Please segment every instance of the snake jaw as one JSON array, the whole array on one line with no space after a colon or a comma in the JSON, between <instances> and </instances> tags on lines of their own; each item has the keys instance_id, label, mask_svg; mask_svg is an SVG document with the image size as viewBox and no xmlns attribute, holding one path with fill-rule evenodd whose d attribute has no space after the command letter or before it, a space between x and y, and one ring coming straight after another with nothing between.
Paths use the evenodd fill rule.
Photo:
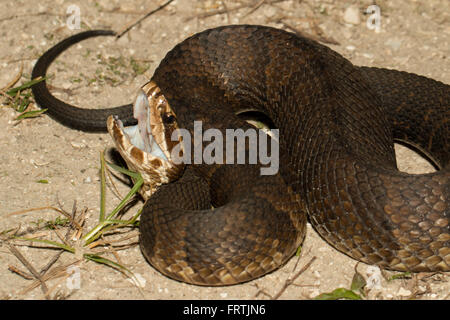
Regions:
<instances>
[{"instance_id":1,"label":"snake jaw","mask_svg":"<svg viewBox=\"0 0 450 320\"><path fill-rule=\"evenodd\" d=\"M140 191L141 194L146 201L162 184L168 183L178 178L184 168L184 164L177 164L172 161L170 154L173 143L168 142L167 139L175 128L173 125L169 128L162 122L162 115L168 112L172 112L170 107L163 95L161 94L158 86L154 82L150 82L143 86L139 93L133 106L133 116L138 120L138 124L134 126L124 127L122 121L116 116L110 116L107 120L107 128L119 152L122 156L131 170L139 172L144 180L144 184Z\"/></svg>"},{"instance_id":2,"label":"snake jaw","mask_svg":"<svg viewBox=\"0 0 450 320\"><path fill-rule=\"evenodd\" d=\"M134 126L130 126L123 129L130 139L132 144L136 146L143 151L149 153L166 161L168 160L168 158L156 141L152 134L151 125L150 105L146 93L141 89L133 106L133 113L134 117L138 120L138 125Z\"/></svg>"}]
</instances>

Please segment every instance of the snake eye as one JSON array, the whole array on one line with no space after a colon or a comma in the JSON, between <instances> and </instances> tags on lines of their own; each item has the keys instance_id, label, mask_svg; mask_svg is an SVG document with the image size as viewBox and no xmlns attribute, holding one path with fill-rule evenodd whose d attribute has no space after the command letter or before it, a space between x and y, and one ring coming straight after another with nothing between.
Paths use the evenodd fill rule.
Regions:
<instances>
[{"instance_id":1,"label":"snake eye","mask_svg":"<svg viewBox=\"0 0 450 320\"><path fill-rule=\"evenodd\" d=\"M173 124L175 121L175 117L174 115L169 113L165 113L162 117L163 122L166 124Z\"/></svg>"}]
</instances>

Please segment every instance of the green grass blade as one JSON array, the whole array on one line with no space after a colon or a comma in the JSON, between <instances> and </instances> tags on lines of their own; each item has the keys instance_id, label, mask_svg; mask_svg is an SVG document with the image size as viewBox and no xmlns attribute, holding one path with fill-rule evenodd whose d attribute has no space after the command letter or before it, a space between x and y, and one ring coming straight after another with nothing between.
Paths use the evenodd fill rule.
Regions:
<instances>
[{"instance_id":1,"label":"green grass blade","mask_svg":"<svg viewBox=\"0 0 450 320\"><path fill-rule=\"evenodd\" d=\"M116 165L107 161L106 162L107 164L115 170L120 172L131 177L136 179L140 177L140 174L129 170L122 167Z\"/></svg>"},{"instance_id":2,"label":"green grass blade","mask_svg":"<svg viewBox=\"0 0 450 320\"><path fill-rule=\"evenodd\" d=\"M134 275L132 271L116 262L115 262L111 260L100 256L96 254L84 254L84 257L89 260L94 261L94 262L104 264L122 272L131 278L134 278Z\"/></svg>"},{"instance_id":3,"label":"green grass blade","mask_svg":"<svg viewBox=\"0 0 450 320\"><path fill-rule=\"evenodd\" d=\"M17 111L21 113L25 111L27 109L31 102L30 100L31 92L30 94L29 92L25 94L21 93L19 97L16 97L15 102L13 102L13 106ZM18 105L16 104L19 103Z\"/></svg>"},{"instance_id":4,"label":"green grass blade","mask_svg":"<svg viewBox=\"0 0 450 320\"><path fill-rule=\"evenodd\" d=\"M97 238L96 234L101 230L108 225L113 223L111 220L128 202L139 190L143 183L143 179L139 174L137 177L137 181L133 187L129 192L119 204L108 216L105 220L101 222L82 238L85 240L85 245L89 244Z\"/></svg>"},{"instance_id":5,"label":"green grass blade","mask_svg":"<svg viewBox=\"0 0 450 320\"><path fill-rule=\"evenodd\" d=\"M16 92L22 91L26 89L30 88L34 85L46 79L46 77L40 77L42 78L37 78L27 82L26 83L22 85L11 89L6 92L9 96L14 96L18 93Z\"/></svg>"},{"instance_id":6,"label":"green grass blade","mask_svg":"<svg viewBox=\"0 0 450 320\"><path fill-rule=\"evenodd\" d=\"M411 279L412 277L412 276L411 272L404 272L396 274L395 274L391 276L391 277L386 280L391 281L399 279Z\"/></svg>"},{"instance_id":7,"label":"green grass blade","mask_svg":"<svg viewBox=\"0 0 450 320\"><path fill-rule=\"evenodd\" d=\"M110 214L107 218L108 220L114 217L128 202L140 189L144 181L140 174L138 174L137 179L137 180L132 188L129 192L122 200L119 204Z\"/></svg>"},{"instance_id":8,"label":"green grass blade","mask_svg":"<svg viewBox=\"0 0 450 320\"><path fill-rule=\"evenodd\" d=\"M40 116L40 115L48 110L49 109L41 109L37 110L34 110L23 113L14 119L16 120L20 120L28 118L32 118Z\"/></svg>"},{"instance_id":9,"label":"green grass blade","mask_svg":"<svg viewBox=\"0 0 450 320\"><path fill-rule=\"evenodd\" d=\"M329 293L324 293L319 295L314 298L316 300L336 300L340 299L355 300L362 300L361 296L350 290L343 288L338 288L333 291Z\"/></svg>"},{"instance_id":10,"label":"green grass blade","mask_svg":"<svg viewBox=\"0 0 450 320\"><path fill-rule=\"evenodd\" d=\"M106 187L105 166L105 164L104 151L100 153L100 166L101 166L100 170L101 180L100 203L100 215L99 219L100 221L104 221L105 217L105 205Z\"/></svg>"},{"instance_id":11,"label":"green grass blade","mask_svg":"<svg viewBox=\"0 0 450 320\"><path fill-rule=\"evenodd\" d=\"M38 242L43 243L60 248L72 253L75 253L75 249L71 247L61 243L54 241L44 239L34 238L14 237L14 239L19 240L21 240L33 242Z\"/></svg>"},{"instance_id":12,"label":"green grass blade","mask_svg":"<svg viewBox=\"0 0 450 320\"><path fill-rule=\"evenodd\" d=\"M359 272L355 271L355 273L352 280L351 286L351 290L354 292L358 292L362 294L364 297L364 289L367 283L366 282L364 278Z\"/></svg>"}]
</instances>

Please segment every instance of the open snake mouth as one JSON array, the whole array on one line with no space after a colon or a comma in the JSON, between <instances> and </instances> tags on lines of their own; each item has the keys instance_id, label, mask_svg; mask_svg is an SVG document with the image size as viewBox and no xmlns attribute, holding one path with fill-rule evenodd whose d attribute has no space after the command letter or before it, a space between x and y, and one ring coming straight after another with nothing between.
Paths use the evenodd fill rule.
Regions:
<instances>
[{"instance_id":1,"label":"open snake mouth","mask_svg":"<svg viewBox=\"0 0 450 320\"><path fill-rule=\"evenodd\" d=\"M175 164L171 159L170 153L177 141L171 141L172 132L177 129L176 119L172 111L170 106L158 87L154 82L150 81L142 87L138 94L133 107L133 116L138 120L138 124L133 126L124 127L122 121L116 116L109 116L107 122L108 131L113 139L119 152L127 163L128 167L132 170L140 173L144 180L144 185L139 193L146 199L154 193L161 184L168 183L176 179L181 173L183 168L183 164ZM166 120L171 118L171 122Z\"/></svg>"}]
</instances>

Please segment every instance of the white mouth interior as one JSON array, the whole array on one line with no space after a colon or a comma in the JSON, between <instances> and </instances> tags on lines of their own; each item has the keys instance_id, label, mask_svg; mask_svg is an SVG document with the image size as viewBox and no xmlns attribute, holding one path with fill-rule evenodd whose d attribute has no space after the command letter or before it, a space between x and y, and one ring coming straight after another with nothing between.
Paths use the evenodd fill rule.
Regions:
<instances>
[{"instance_id":1,"label":"white mouth interior","mask_svg":"<svg viewBox=\"0 0 450 320\"><path fill-rule=\"evenodd\" d=\"M153 136L151 131L150 120L150 107L147 96L143 90L140 91L133 106L133 116L138 120L138 124L134 126L123 127L122 121L119 121L119 124L122 130L128 137L131 143L138 148L143 151L151 154L156 157L163 159L167 161L167 158L159 146L156 142Z\"/></svg>"}]
</instances>

